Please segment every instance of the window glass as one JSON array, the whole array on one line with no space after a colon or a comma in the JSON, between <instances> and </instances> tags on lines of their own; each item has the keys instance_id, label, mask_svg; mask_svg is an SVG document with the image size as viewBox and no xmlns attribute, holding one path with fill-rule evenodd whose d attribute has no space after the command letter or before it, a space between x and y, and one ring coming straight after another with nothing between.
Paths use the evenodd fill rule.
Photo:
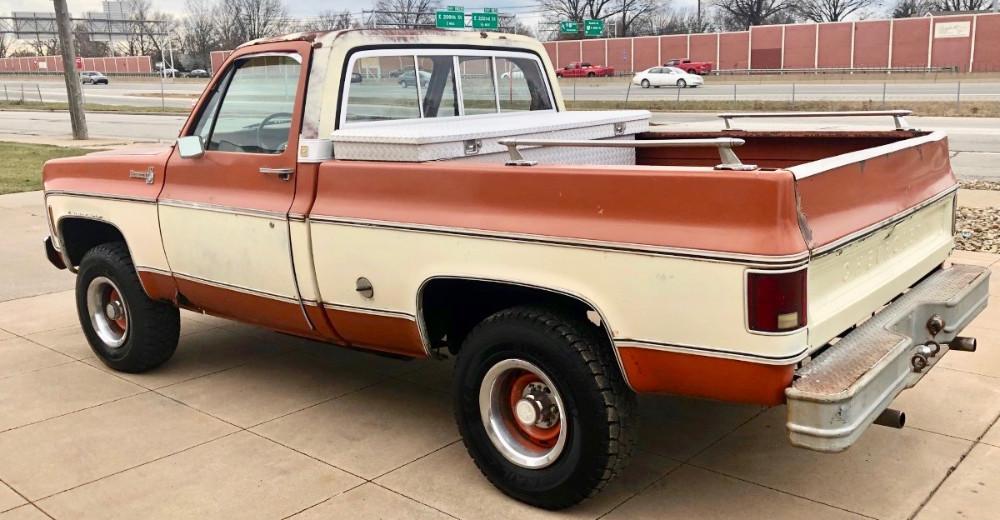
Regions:
<instances>
[{"instance_id":1,"label":"window glass","mask_svg":"<svg viewBox=\"0 0 1000 520\"><path fill-rule=\"evenodd\" d=\"M222 96L221 92L225 87L226 80L224 79L217 84L217 88L212 91L209 99L201 113L193 131L191 135L195 135L200 136L203 146L209 142L210 133L212 129L212 122L214 121L220 100Z\"/></svg>"},{"instance_id":2,"label":"window glass","mask_svg":"<svg viewBox=\"0 0 1000 520\"><path fill-rule=\"evenodd\" d=\"M439 56L419 56L417 62L417 70L422 74L426 73L427 77L426 84L422 84L421 96L421 103L424 117L451 117L459 115L455 86L454 67L454 58L450 55L441 55Z\"/></svg>"},{"instance_id":3,"label":"window glass","mask_svg":"<svg viewBox=\"0 0 1000 520\"><path fill-rule=\"evenodd\" d=\"M496 72L498 76L498 83L500 106L501 112L536 110L548 110L552 108L547 86L537 62L531 59L499 57L496 60Z\"/></svg>"},{"instance_id":4,"label":"window glass","mask_svg":"<svg viewBox=\"0 0 1000 520\"><path fill-rule=\"evenodd\" d=\"M413 56L399 56L374 56L358 58L354 63L348 88L348 98L345 118L347 122L359 122L420 118L417 81L423 89L431 76L429 72L416 70Z\"/></svg>"},{"instance_id":5,"label":"window glass","mask_svg":"<svg viewBox=\"0 0 1000 520\"><path fill-rule=\"evenodd\" d=\"M261 56L247 59L239 63L223 98L207 148L213 150L260 153L281 153L287 147L300 69L299 63L290 56Z\"/></svg>"},{"instance_id":6,"label":"window glass","mask_svg":"<svg viewBox=\"0 0 1000 520\"><path fill-rule=\"evenodd\" d=\"M492 71L492 60L488 57L460 57L459 61L464 109L466 115L493 113L497 112Z\"/></svg>"}]
</instances>

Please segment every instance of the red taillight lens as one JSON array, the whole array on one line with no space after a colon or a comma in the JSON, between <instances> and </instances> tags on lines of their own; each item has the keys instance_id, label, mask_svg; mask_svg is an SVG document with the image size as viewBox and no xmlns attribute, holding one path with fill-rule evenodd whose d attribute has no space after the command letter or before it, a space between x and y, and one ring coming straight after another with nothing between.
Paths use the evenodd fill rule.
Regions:
<instances>
[{"instance_id":1,"label":"red taillight lens","mask_svg":"<svg viewBox=\"0 0 1000 520\"><path fill-rule=\"evenodd\" d=\"M797 329L805 326L807 322L807 269L801 269L796 271L771 273L767 272L748 272L747 277L747 302L748 326L754 332L783 332Z\"/></svg>"}]
</instances>

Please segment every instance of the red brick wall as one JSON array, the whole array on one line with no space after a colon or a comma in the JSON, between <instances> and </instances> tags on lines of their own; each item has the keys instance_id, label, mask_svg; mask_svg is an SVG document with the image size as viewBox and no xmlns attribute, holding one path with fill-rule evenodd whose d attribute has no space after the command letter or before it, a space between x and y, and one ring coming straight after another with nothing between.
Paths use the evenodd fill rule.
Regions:
<instances>
[{"instance_id":1,"label":"red brick wall","mask_svg":"<svg viewBox=\"0 0 1000 520\"><path fill-rule=\"evenodd\" d=\"M920 18L918 19L905 19L893 20L892 67L927 67L928 44L930 28L930 18Z\"/></svg>"},{"instance_id":2,"label":"red brick wall","mask_svg":"<svg viewBox=\"0 0 1000 520\"><path fill-rule=\"evenodd\" d=\"M963 24L969 29L968 36L950 37L940 37L936 32L932 40L932 50L931 67L958 67L960 71L968 71L970 54L972 45L972 35L971 31L973 16L954 16L935 20L934 25L947 24ZM933 25L931 30L935 31Z\"/></svg>"},{"instance_id":3,"label":"red brick wall","mask_svg":"<svg viewBox=\"0 0 1000 520\"><path fill-rule=\"evenodd\" d=\"M861 68L881 68L888 67L889 31L889 21L876 21L857 22L855 27L854 58L853 66Z\"/></svg>"},{"instance_id":4,"label":"red brick wall","mask_svg":"<svg viewBox=\"0 0 1000 520\"><path fill-rule=\"evenodd\" d=\"M153 69L150 56L139 56L137 57L102 58L83 58L83 69L105 73L151 73ZM41 57L0 58L0 72L21 72L25 73L42 72L63 72L61 57L51 56ZM45 63L43 68L39 63Z\"/></svg>"},{"instance_id":5,"label":"red brick wall","mask_svg":"<svg viewBox=\"0 0 1000 520\"><path fill-rule=\"evenodd\" d=\"M748 50L749 44L749 32L735 32L733 33L721 33L720 38L719 61L717 65L717 69L744 69L749 68L748 58L749 54Z\"/></svg>"},{"instance_id":6,"label":"red brick wall","mask_svg":"<svg viewBox=\"0 0 1000 520\"><path fill-rule=\"evenodd\" d=\"M1000 71L1000 15L978 15L975 24L975 48L973 62L973 72L995 72Z\"/></svg>"},{"instance_id":7,"label":"red brick wall","mask_svg":"<svg viewBox=\"0 0 1000 520\"><path fill-rule=\"evenodd\" d=\"M819 45L818 68L844 68L851 67L851 55L852 23L830 23L828 24L819 24Z\"/></svg>"},{"instance_id":8,"label":"red brick wall","mask_svg":"<svg viewBox=\"0 0 1000 520\"><path fill-rule=\"evenodd\" d=\"M637 71L646 69L650 67L660 65L659 60L659 38L655 37L642 37L635 39L634 49L635 57L634 67Z\"/></svg>"},{"instance_id":9,"label":"red brick wall","mask_svg":"<svg viewBox=\"0 0 1000 520\"><path fill-rule=\"evenodd\" d=\"M687 45L688 35L672 35L670 36L664 36L660 38L661 55L662 59L660 65L671 59L680 59L687 58ZM713 42L712 60L714 61L714 37Z\"/></svg>"},{"instance_id":10,"label":"red brick wall","mask_svg":"<svg viewBox=\"0 0 1000 520\"><path fill-rule=\"evenodd\" d=\"M715 34L698 34L691 35L690 48L690 54L689 58L695 61L708 61L713 63L713 68L717 68L717 50L718 36ZM670 59L664 55L664 60Z\"/></svg>"},{"instance_id":11,"label":"red brick wall","mask_svg":"<svg viewBox=\"0 0 1000 520\"><path fill-rule=\"evenodd\" d=\"M555 64L556 68L564 67L570 63L573 62L581 61L581 45L580 41L560 41L558 44L559 63Z\"/></svg>"},{"instance_id":12,"label":"red brick wall","mask_svg":"<svg viewBox=\"0 0 1000 520\"><path fill-rule=\"evenodd\" d=\"M781 68L782 42L782 26L751 27L751 64L753 69L776 69Z\"/></svg>"},{"instance_id":13,"label":"red brick wall","mask_svg":"<svg viewBox=\"0 0 1000 520\"><path fill-rule=\"evenodd\" d=\"M785 32L784 55L784 68L813 68L815 64L816 33L817 29L817 24L803 24L799 25L792 25L786 26Z\"/></svg>"}]
</instances>

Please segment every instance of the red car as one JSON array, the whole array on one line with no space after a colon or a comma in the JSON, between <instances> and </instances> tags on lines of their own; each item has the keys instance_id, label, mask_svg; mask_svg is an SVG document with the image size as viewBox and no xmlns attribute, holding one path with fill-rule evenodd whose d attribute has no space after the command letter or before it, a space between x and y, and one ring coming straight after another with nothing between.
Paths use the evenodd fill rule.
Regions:
<instances>
[{"instance_id":1,"label":"red car","mask_svg":"<svg viewBox=\"0 0 1000 520\"><path fill-rule=\"evenodd\" d=\"M557 77L609 77L614 75L614 67L606 67L599 65L593 65L587 62L572 62L567 65L556 70Z\"/></svg>"},{"instance_id":2,"label":"red car","mask_svg":"<svg viewBox=\"0 0 1000 520\"><path fill-rule=\"evenodd\" d=\"M696 74L703 75L711 73L713 66L712 62L707 62L693 61L689 59L672 59L663 64L664 66L675 67L679 68L690 74Z\"/></svg>"}]
</instances>

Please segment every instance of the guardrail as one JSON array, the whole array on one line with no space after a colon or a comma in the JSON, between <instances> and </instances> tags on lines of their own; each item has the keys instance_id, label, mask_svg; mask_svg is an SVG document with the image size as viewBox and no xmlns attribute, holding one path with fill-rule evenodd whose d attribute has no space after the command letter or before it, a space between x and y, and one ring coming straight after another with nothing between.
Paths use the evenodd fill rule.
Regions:
<instances>
[{"instance_id":1,"label":"guardrail","mask_svg":"<svg viewBox=\"0 0 1000 520\"><path fill-rule=\"evenodd\" d=\"M903 67L881 68L856 67L852 68L789 68L767 69L732 69L714 70L708 74L716 76L737 75L779 75L802 74L806 75L813 74L817 75L832 74L879 74L908 73L958 73L960 68L953 66L948 67Z\"/></svg>"}]
</instances>

